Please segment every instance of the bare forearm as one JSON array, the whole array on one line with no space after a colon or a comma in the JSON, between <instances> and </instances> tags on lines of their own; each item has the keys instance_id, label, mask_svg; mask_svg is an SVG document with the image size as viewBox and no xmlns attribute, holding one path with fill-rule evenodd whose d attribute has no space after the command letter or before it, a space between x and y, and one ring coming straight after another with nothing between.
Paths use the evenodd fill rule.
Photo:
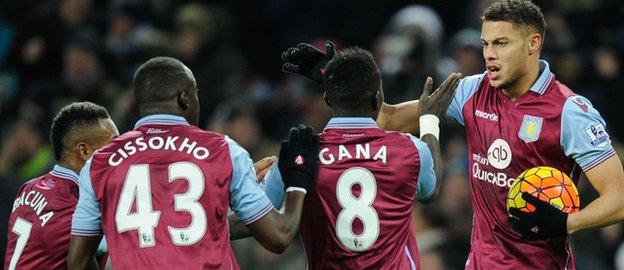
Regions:
<instances>
[{"instance_id":1,"label":"bare forearm","mask_svg":"<svg viewBox=\"0 0 624 270\"><path fill-rule=\"evenodd\" d=\"M279 229L282 236L288 243L292 240L300 225L301 215L305 197L305 194L302 192L292 191L287 193L285 197L285 201L286 201L284 214L280 215Z\"/></svg>"},{"instance_id":2,"label":"bare forearm","mask_svg":"<svg viewBox=\"0 0 624 270\"><path fill-rule=\"evenodd\" d=\"M586 207L577 213L568 216L567 227L569 234L588 229L602 227L624 220L624 197L621 196L624 191L624 172L622 164L617 155L615 155L585 173L589 181L598 192L600 196Z\"/></svg>"},{"instance_id":3,"label":"bare forearm","mask_svg":"<svg viewBox=\"0 0 624 270\"><path fill-rule=\"evenodd\" d=\"M68 254L68 258L67 262L69 270L97 269L97 264L94 257L96 251L99 244L101 240L101 236L86 237L80 236L72 236L70 241L70 245Z\"/></svg>"},{"instance_id":4,"label":"bare forearm","mask_svg":"<svg viewBox=\"0 0 624 270\"><path fill-rule=\"evenodd\" d=\"M290 244L294 236L298 229L300 223L301 213L305 196L304 192L293 191L287 193L285 197L285 209L284 213L279 213L278 211L274 210L259 220L247 225L248 228L257 240L268 250L277 253L282 253Z\"/></svg>"},{"instance_id":5,"label":"bare forearm","mask_svg":"<svg viewBox=\"0 0 624 270\"><path fill-rule=\"evenodd\" d=\"M420 139L427 144L431 152L434 166L434 170L436 178L435 190L433 194L426 200L421 202L427 204L434 200L438 196L442 183L443 175L443 169L441 153L440 146L439 142L437 138L431 134L426 134L422 136L421 135Z\"/></svg>"},{"instance_id":6,"label":"bare forearm","mask_svg":"<svg viewBox=\"0 0 624 270\"><path fill-rule=\"evenodd\" d=\"M237 214L229 214L228 217L228 221L230 233L230 240L236 240L246 238L251 236L251 233L243 223L236 215Z\"/></svg>"},{"instance_id":7,"label":"bare forearm","mask_svg":"<svg viewBox=\"0 0 624 270\"><path fill-rule=\"evenodd\" d=\"M397 131L407 133L418 133L419 127L418 100L414 100L392 105L383 103L378 116L377 121L378 126L382 129L392 131Z\"/></svg>"},{"instance_id":8,"label":"bare forearm","mask_svg":"<svg viewBox=\"0 0 624 270\"><path fill-rule=\"evenodd\" d=\"M607 226L618 222L624 220L624 197L614 191L608 192L602 195L587 206L582 210L574 214L569 215L567 222L568 233L572 234L579 231Z\"/></svg>"}]
</instances>

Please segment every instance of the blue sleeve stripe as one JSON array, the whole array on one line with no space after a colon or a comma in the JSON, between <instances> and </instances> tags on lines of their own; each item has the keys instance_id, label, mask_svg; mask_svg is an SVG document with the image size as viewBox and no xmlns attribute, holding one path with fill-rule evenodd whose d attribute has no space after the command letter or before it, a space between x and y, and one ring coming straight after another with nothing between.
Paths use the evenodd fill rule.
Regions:
<instances>
[{"instance_id":1,"label":"blue sleeve stripe","mask_svg":"<svg viewBox=\"0 0 624 270\"><path fill-rule=\"evenodd\" d=\"M273 205L270 203L265 207L255 214L244 220L242 220L243 224L246 225L250 224L260 219L266 215L274 209Z\"/></svg>"},{"instance_id":2,"label":"blue sleeve stripe","mask_svg":"<svg viewBox=\"0 0 624 270\"><path fill-rule=\"evenodd\" d=\"M603 153L597 157L597 158L583 166L582 164L581 167L582 168L584 172L588 171L592 169L598 165L605 161L614 155L615 155L615 151L612 147L610 150Z\"/></svg>"},{"instance_id":3,"label":"blue sleeve stripe","mask_svg":"<svg viewBox=\"0 0 624 270\"><path fill-rule=\"evenodd\" d=\"M71 235L76 236L98 236L102 235L102 232L99 230L85 230L73 228L71 230Z\"/></svg>"}]
</instances>

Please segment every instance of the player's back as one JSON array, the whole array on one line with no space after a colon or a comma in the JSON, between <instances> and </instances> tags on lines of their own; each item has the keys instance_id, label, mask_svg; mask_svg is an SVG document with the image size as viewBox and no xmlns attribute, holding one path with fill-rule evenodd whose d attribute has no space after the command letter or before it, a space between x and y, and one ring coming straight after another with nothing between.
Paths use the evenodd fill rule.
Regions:
<instances>
[{"instance_id":1,"label":"player's back","mask_svg":"<svg viewBox=\"0 0 624 270\"><path fill-rule=\"evenodd\" d=\"M418 177L420 168L419 152L409 135L383 131L377 128L371 118L367 124L336 123L333 118L322 135L319 157L319 168L315 189L306 199L301 225L301 232L308 259L308 268L314 269L414 269L418 264L418 252L414 234L411 224L412 204L416 198Z\"/></svg>"},{"instance_id":2,"label":"player's back","mask_svg":"<svg viewBox=\"0 0 624 270\"><path fill-rule=\"evenodd\" d=\"M13 209L8 222L8 241L4 269L65 269L69 244L71 219L78 200L78 192L77 175L72 171L57 165L51 172L29 181L22 185L13 205Z\"/></svg>"},{"instance_id":3,"label":"player's back","mask_svg":"<svg viewBox=\"0 0 624 270\"><path fill-rule=\"evenodd\" d=\"M90 165L90 175L95 195L101 208L103 229L108 242L112 266L121 269L177 269L238 268L229 244L227 217L229 200L229 187L232 174L232 165L225 137L219 134L205 131L190 125L144 124L119 137L95 153Z\"/></svg>"}]
</instances>

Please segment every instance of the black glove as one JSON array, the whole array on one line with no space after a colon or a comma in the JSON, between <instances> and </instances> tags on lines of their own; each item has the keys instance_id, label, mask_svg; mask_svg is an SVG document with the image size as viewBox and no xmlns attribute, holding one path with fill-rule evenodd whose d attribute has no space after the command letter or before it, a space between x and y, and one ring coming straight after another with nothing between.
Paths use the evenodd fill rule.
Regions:
<instances>
[{"instance_id":1,"label":"black glove","mask_svg":"<svg viewBox=\"0 0 624 270\"><path fill-rule=\"evenodd\" d=\"M288 142L284 141L282 142L279 156L278 167L284 181L285 190L289 187L297 187L305 189L307 191L315 178L317 170L317 159L319 144L318 137L310 126L300 125L296 128L291 128Z\"/></svg>"},{"instance_id":2,"label":"black glove","mask_svg":"<svg viewBox=\"0 0 624 270\"><path fill-rule=\"evenodd\" d=\"M535 211L528 213L522 211L516 208L510 208L509 212L511 216L508 221L512 228L522 235L522 239L530 241L548 239L567 236L567 221L568 215L546 202L542 201L526 192L522 192L522 198L535 207Z\"/></svg>"},{"instance_id":3,"label":"black glove","mask_svg":"<svg viewBox=\"0 0 624 270\"><path fill-rule=\"evenodd\" d=\"M319 85L323 83L323 73L326 65L333 57L335 53L334 44L330 41L325 41L325 53L321 52L311 45L306 43L299 43L296 48L292 47L282 53L282 58L286 63L283 64L282 69L284 72L297 73L303 75Z\"/></svg>"}]
</instances>

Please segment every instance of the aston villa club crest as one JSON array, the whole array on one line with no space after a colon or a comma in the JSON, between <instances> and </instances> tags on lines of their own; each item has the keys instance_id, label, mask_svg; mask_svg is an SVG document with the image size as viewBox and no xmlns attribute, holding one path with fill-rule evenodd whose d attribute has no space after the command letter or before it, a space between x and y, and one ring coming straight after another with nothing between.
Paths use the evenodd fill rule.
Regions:
<instances>
[{"instance_id":1,"label":"aston villa club crest","mask_svg":"<svg viewBox=\"0 0 624 270\"><path fill-rule=\"evenodd\" d=\"M543 122L543 118L529 115L524 115L523 119L518 135L525 143L529 143L534 142L538 140L541 132Z\"/></svg>"}]
</instances>

